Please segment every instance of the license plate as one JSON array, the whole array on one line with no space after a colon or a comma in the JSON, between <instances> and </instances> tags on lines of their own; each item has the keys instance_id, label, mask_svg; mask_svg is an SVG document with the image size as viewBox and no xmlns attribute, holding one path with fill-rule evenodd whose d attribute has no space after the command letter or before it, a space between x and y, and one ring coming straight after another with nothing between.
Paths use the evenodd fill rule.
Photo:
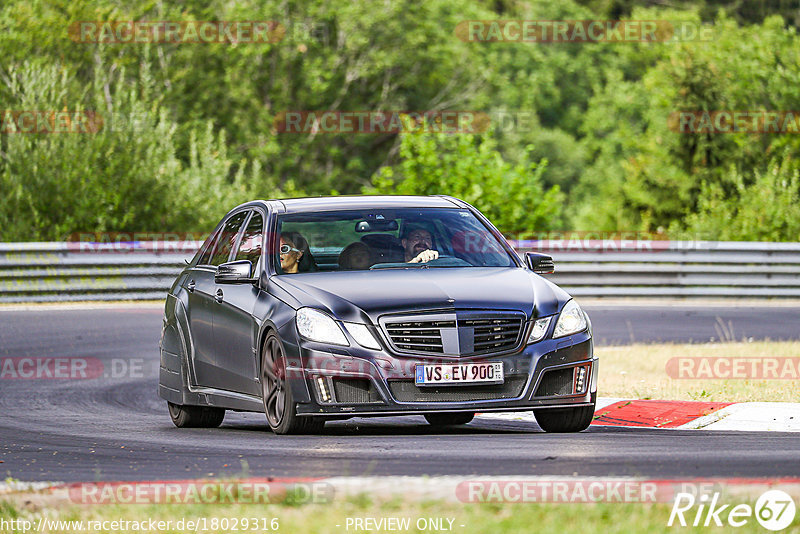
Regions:
<instances>
[{"instance_id":1,"label":"license plate","mask_svg":"<svg viewBox=\"0 0 800 534\"><path fill-rule=\"evenodd\" d=\"M502 362L489 362L487 363L449 364L417 364L415 370L415 385L423 385L462 384L493 383L498 384L504 382Z\"/></svg>"}]
</instances>

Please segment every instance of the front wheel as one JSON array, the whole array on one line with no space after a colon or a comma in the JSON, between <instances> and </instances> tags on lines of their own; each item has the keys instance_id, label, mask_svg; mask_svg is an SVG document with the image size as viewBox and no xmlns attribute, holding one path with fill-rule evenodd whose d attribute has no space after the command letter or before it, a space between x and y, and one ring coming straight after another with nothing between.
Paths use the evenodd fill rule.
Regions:
<instances>
[{"instance_id":1,"label":"front wheel","mask_svg":"<svg viewBox=\"0 0 800 534\"><path fill-rule=\"evenodd\" d=\"M222 423L225 414L225 410L220 408L201 406L179 405L168 402L168 410L172 421L176 427L183 428L213 428L217 427Z\"/></svg>"},{"instance_id":2,"label":"front wheel","mask_svg":"<svg viewBox=\"0 0 800 534\"><path fill-rule=\"evenodd\" d=\"M321 431L325 424L324 420L309 416L299 417L296 413L297 404L293 401L291 389L287 383L286 360L281 342L275 333L269 333L262 348L261 373L262 397L267 420L270 427L275 434L290 434L313 433Z\"/></svg>"},{"instance_id":3,"label":"front wheel","mask_svg":"<svg viewBox=\"0 0 800 534\"><path fill-rule=\"evenodd\" d=\"M546 432L553 433L570 433L579 432L586 429L591 423L593 419L595 409L595 405L570 408L548 409L533 410L537 422L542 429Z\"/></svg>"},{"instance_id":4,"label":"front wheel","mask_svg":"<svg viewBox=\"0 0 800 534\"><path fill-rule=\"evenodd\" d=\"M424 416L428 423L434 426L453 426L466 424L473 420L475 414L468 412L453 412L451 413L439 413L425 414Z\"/></svg>"}]
</instances>

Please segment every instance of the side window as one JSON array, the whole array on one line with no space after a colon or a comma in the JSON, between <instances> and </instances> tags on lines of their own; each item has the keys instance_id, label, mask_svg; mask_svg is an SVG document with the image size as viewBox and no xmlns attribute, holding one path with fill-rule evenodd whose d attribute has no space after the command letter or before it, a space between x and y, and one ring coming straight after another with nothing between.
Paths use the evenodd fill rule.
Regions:
<instances>
[{"instance_id":1,"label":"side window","mask_svg":"<svg viewBox=\"0 0 800 534\"><path fill-rule=\"evenodd\" d=\"M222 230L222 227L214 233L209 236L206 240L201 248L203 251L201 256L196 265L208 265L214 248L214 243L217 241L218 237Z\"/></svg>"},{"instance_id":2,"label":"side window","mask_svg":"<svg viewBox=\"0 0 800 534\"><path fill-rule=\"evenodd\" d=\"M217 266L228 261L228 258L233 247L242 225L248 213L244 211L233 216L223 225L221 233L211 256L210 265Z\"/></svg>"},{"instance_id":3,"label":"side window","mask_svg":"<svg viewBox=\"0 0 800 534\"><path fill-rule=\"evenodd\" d=\"M244 232L239 245L235 260L250 260L254 266L258 263L261 254L263 235L263 216L258 212L254 212Z\"/></svg>"}]
</instances>

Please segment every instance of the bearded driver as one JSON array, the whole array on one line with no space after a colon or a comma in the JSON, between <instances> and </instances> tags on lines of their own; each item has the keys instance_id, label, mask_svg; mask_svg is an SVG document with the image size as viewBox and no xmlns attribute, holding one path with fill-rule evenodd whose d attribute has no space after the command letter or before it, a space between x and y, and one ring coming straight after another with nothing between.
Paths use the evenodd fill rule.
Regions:
<instances>
[{"instance_id":1,"label":"bearded driver","mask_svg":"<svg viewBox=\"0 0 800 534\"><path fill-rule=\"evenodd\" d=\"M401 241L402 246L405 254L405 262L410 263L425 263L429 261L437 259L439 255L438 251L432 249L432 237L430 232L422 228L416 228L409 232Z\"/></svg>"}]
</instances>

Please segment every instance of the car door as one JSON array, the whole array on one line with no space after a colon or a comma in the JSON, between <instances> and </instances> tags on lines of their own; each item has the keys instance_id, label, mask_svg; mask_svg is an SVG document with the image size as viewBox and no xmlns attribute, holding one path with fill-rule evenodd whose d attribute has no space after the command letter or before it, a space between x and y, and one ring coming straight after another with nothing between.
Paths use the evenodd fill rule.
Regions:
<instances>
[{"instance_id":1,"label":"car door","mask_svg":"<svg viewBox=\"0 0 800 534\"><path fill-rule=\"evenodd\" d=\"M213 245L202 256L186 278L186 287L189 297L189 321L194 349L193 354L193 364L197 385L218 388L222 387L218 374L213 326L218 304L217 284L215 282L215 272L218 265L227 261L242 225L248 214L247 210L232 215L220 227Z\"/></svg>"},{"instance_id":2,"label":"car door","mask_svg":"<svg viewBox=\"0 0 800 534\"><path fill-rule=\"evenodd\" d=\"M244 284L217 284L217 293L222 292L223 297L215 308L214 323L215 352L220 379L224 385L224 389L254 395L260 395L260 384L256 381L257 371L256 339L258 326L253 317L253 313L260 290L258 284L248 283ZM251 261L254 273L259 273L262 265L265 215L261 210L253 210L247 222L230 261L245 260Z\"/></svg>"},{"instance_id":3,"label":"car door","mask_svg":"<svg viewBox=\"0 0 800 534\"><path fill-rule=\"evenodd\" d=\"M190 333L192 349L190 356L190 362L192 370L193 383L204 386L212 386L215 373L213 322L214 274L215 270L211 265L210 260L225 225L221 225L208 241L208 245L201 255L196 264L189 270L188 275L184 280L183 285L188 297L188 305L186 309Z\"/></svg>"}]
</instances>

